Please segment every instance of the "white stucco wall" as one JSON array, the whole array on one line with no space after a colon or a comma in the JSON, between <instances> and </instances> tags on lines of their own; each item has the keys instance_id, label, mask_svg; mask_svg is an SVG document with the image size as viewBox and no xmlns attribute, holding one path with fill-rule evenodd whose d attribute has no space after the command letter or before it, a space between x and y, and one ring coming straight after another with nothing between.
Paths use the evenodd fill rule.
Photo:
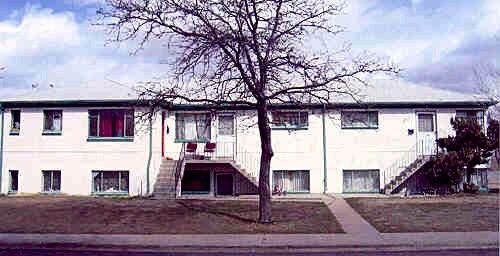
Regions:
<instances>
[{"instance_id":1,"label":"white stucco wall","mask_svg":"<svg viewBox=\"0 0 500 256\"><path fill-rule=\"evenodd\" d=\"M21 108L21 127L19 136L9 135L11 119L10 109L5 109L3 169L2 192L6 193L8 189L9 175L9 170L19 170L19 193L39 193L42 188L42 170L61 170L61 193L87 195L91 193L92 175L92 170L124 170L129 171L129 195L136 195L140 193L146 194L146 169L149 151L149 137L147 126L137 123L133 142L122 142L118 141L106 142L87 142L88 134L88 107L67 107L63 108ZM62 135L54 136L42 135L43 123L43 112L47 109L62 109L63 113L62 124ZM161 119L157 117L153 124L153 153L151 165L150 187L151 189L160 163L161 145L160 147L161 125ZM136 108L136 114L141 110Z\"/></svg>"},{"instance_id":2,"label":"white stucco wall","mask_svg":"<svg viewBox=\"0 0 500 256\"><path fill-rule=\"evenodd\" d=\"M9 170L19 170L19 192L36 193L41 192L42 182L42 170L61 170L62 178L61 186L62 193L87 195L91 193L91 170L128 170L130 175L129 193L133 195L146 194L146 170L149 146L149 136L145 124L137 124L133 142L87 142L88 134L88 107L63 107L63 112L63 130L60 136L42 136L43 110L48 108L21 108L21 131L18 137L9 135L11 119L10 109L5 110L2 192L6 194L9 177ZM343 184L342 171L348 169L378 169L381 173L404 153L416 143L417 122L416 111L436 112L438 138L454 133L449 121L456 113L456 108L421 109L405 108L371 109L379 112L379 122L378 129L341 129L340 110L328 110L326 117L327 193L342 193ZM272 130L272 139L274 154L271 165L271 170L310 170L310 193L324 193L323 143L322 114L321 109L309 110L309 124L306 130ZM260 141L255 112L246 110L236 112L236 126L237 160L257 177L260 157ZM150 171L150 193L152 189L161 161L161 115L158 113L153 123L153 152ZM165 155L177 159L182 143L175 143L175 111L165 111ZM217 122L217 113L213 112L211 140L218 141ZM416 134L408 135L408 129L413 129ZM136 112L142 110L136 107Z\"/></svg>"},{"instance_id":3,"label":"white stucco wall","mask_svg":"<svg viewBox=\"0 0 500 256\"><path fill-rule=\"evenodd\" d=\"M369 110L379 112L379 124L377 129L341 129L341 110L328 110L325 116L327 168L327 192L336 193L343 193L343 170L357 170L374 169L379 170L381 179L385 170L397 160L414 148L417 141L417 112L426 112L435 113L436 117L437 137L445 137L454 133L449 120L456 115L456 108L417 109L413 108L383 108ZM310 170L310 193L322 193L324 189L322 118L321 109L309 110L309 124L306 130L272 130L272 140L274 155L271 164L271 170ZM260 146L260 140L256 122L255 111L239 111L236 118L237 128L236 132L238 156L248 155L245 159L253 159L254 164L250 163L240 163L257 176ZM181 143L174 143L175 135L175 112L170 112L166 120L170 130L166 144L167 154L176 158L180 149ZM217 141L216 119L217 115L213 113L212 141ZM411 136L408 132L409 128L415 131ZM384 185L382 180L380 186Z\"/></svg>"}]
</instances>

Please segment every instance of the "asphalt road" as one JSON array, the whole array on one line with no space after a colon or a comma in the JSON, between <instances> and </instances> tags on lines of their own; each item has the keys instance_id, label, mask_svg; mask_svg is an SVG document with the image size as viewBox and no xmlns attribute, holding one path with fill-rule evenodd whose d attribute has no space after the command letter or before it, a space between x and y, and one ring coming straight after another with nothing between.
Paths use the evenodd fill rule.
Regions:
<instances>
[{"instance_id":1,"label":"asphalt road","mask_svg":"<svg viewBox=\"0 0 500 256\"><path fill-rule=\"evenodd\" d=\"M390 252L341 252L301 253L276 253L272 252L268 253L250 253L246 252L232 253L220 253L216 252L202 253L171 253L165 252L159 253L121 252L78 251L56 250L8 250L0 251L0 256L43 256L47 255L54 256L131 256L187 256L191 255L212 256L249 256L253 255L258 256L273 255L308 256L325 256L329 255L348 256L431 256L464 256L473 255L488 256L499 255L499 249L478 249L476 250L445 250L423 251Z\"/></svg>"}]
</instances>

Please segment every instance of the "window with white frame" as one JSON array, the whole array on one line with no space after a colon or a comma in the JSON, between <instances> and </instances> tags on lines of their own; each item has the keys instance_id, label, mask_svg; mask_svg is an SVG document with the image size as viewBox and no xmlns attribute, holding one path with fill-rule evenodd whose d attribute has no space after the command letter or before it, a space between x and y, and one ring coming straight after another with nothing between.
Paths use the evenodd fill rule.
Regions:
<instances>
[{"instance_id":1,"label":"window with white frame","mask_svg":"<svg viewBox=\"0 0 500 256\"><path fill-rule=\"evenodd\" d=\"M62 110L45 110L43 111L44 115L43 132L45 134L60 134L62 131Z\"/></svg>"},{"instance_id":2,"label":"window with white frame","mask_svg":"<svg viewBox=\"0 0 500 256\"><path fill-rule=\"evenodd\" d=\"M380 177L379 170L343 170L343 192L347 193L366 192L379 192L380 188Z\"/></svg>"},{"instance_id":3,"label":"window with white frame","mask_svg":"<svg viewBox=\"0 0 500 256\"><path fill-rule=\"evenodd\" d=\"M308 193L310 190L310 175L309 170L273 170L273 190L285 192L298 193Z\"/></svg>"},{"instance_id":4,"label":"window with white frame","mask_svg":"<svg viewBox=\"0 0 500 256\"><path fill-rule=\"evenodd\" d=\"M55 193L60 192L61 188L61 171L57 170L45 170L43 171L42 172L42 192L51 193Z\"/></svg>"},{"instance_id":5,"label":"window with white frame","mask_svg":"<svg viewBox=\"0 0 500 256\"><path fill-rule=\"evenodd\" d=\"M218 120L218 134L221 135L234 135L234 115L224 114L226 115L219 115Z\"/></svg>"},{"instance_id":6,"label":"window with white frame","mask_svg":"<svg viewBox=\"0 0 500 256\"><path fill-rule=\"evenodd\" d=\"M20 133L21 117L21 111L19 110L11 110L11 124L10 135L17 135Z\"/></svg>"},{"instance_id":7,"label":"window with white frame","mask_svg":"<svg viewBox=\"0 0 500 256\"><path fill-rule=\"evenodd\" d=\"M272 128L277 129L283 128L286 129L306 129L308 126L308 112L304 111L273 111L272 114Z\"/></svg>"},{"instance_id":8,"label":"window with white frame","mask_svg":"<svg viewBox=\"0 0 500 256\"><path fill-rule=\"evenodd\" d=\"M122 138L124 137L133 138L134 134L134 110L130 109L105 109L101 110L89 110L89 137L94 138L98 137L109 138Z\"/></svg>"},{"instance_id":9,"label":"window with white frame","mask_svg":"<svg viewBox=\"0 0 500 256\"><path fill-rule=\"evenodd\" d=\"M211 137L211 118L209 113L176 113L176 140L184 142L206 142L210 141Z\"/></svg>"},{"instance_id":10,"label":"window with white frame","mask_svg":"<svg viewBox=\"0 0 500 256\"><path fill-rule=\"evenodd\" d=\"M341 127L344 129L351 129L349 128L356 129L369 128L373 129L378 128L378 111L341 111Z\"/></svg>"},{"instance_id":11,"label":"window with white frame","mask_svg":"<svg viewBox=\"0 0 500 256\"><path fill-rule=\"evenodd\" d=\"M92 171L92 183L93 181L92 192L95 193L129 193L129 171Z\"/></svg>"},{"instance_id":12,"label":"window with white frame","mask_svg":"<svg viewBox=\"0 0 500 256\"><path fill-rule=\"evenodd\" d=\"M456 113L456 119L461 120L475 121L476 122L482 127L484 127L484 111L482 110L457 110Z\"/></svg>"}]
</instances>

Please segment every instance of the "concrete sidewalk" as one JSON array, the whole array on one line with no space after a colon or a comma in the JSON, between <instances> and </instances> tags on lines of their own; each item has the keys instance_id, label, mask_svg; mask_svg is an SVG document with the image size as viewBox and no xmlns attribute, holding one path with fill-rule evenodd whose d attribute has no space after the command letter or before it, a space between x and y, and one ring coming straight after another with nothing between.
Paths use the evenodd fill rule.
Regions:
<instances>
[{"instance_id":1,"label":"concrete sidewalk","mask_svg":"<svg viewBox=\"0 0 500 256\"><path fill-rule=\"evenodd\" d=\"M314 251L344 251L417 250L499 248L499 233L490 231L474 232L435 232L413 233L380 233L350 207L344 199L331 196L325 196L321 198L333 213L344 229L345 234L227 234L205 235L126 235L68 234L0 234L0 248L43 248L70 249L91 248L95 250L118 250L122 249L144 251L166 251L235 250L291 250Z\"/></svg>"},{"instance_id":2,"label":"concrete sidewalk","mask_svg":"<svg viewBox=\"0 0 500 256\"><path fill-rule=\"evenodd\" d=\"M349 251L354 250L408 250L452 248L456 249L485 248L498 248L498 232L468 232L446 233L431 233L381 234L379 239L369 239L350 234L278 234L232 235L228 234L220 235L118 235L66 234L0 234L0 248L59 248L68 249L90 248L107 250L112 249L128 249L149 251L164 250L174 251L180 249L200 250L205 249L254 249L270 249L333 250Z\"/></svg>"}]
</instances>

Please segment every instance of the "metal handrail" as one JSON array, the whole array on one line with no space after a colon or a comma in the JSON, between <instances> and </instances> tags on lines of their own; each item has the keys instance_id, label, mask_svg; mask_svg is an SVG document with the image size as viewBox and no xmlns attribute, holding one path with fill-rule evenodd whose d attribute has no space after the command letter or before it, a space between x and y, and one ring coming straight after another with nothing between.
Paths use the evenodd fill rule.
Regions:
<instances>
[{"instance_id":1,"label":"metal handrail","mask_svg":"<svg viewBox=\"0 0 500 256\"><path fill-rule=\"evenodd\" d=\"M178 187L181 177L181 171L185 161L185 143L182 143L181 149L178 160L175 166L174 178L174 185L175 183L174 192L176 196Z\"/></svg>"},{"instance_id":2,"label":"metal handrail","mask_svg":"<svg viewBox=\"0 0 500 256\"><path fill-rule=\"evenodd\" d=\"M422 159L429 156L433 156L437 155L437 144L435 141L431 142L427 142L423 140L415 144L407 150L390 166L383 171L384 186L389 184L393 180L397 177L407 168L413 163L419 159Z\"/></svg>"}]
</instances>

